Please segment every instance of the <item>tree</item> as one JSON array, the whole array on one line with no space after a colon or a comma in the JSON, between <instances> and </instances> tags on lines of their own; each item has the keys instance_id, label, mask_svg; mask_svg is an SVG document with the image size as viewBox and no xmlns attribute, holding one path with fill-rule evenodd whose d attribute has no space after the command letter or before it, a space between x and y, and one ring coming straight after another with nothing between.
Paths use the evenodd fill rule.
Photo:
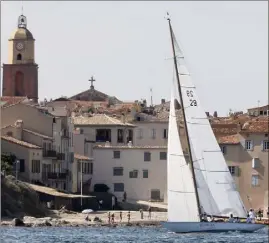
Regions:
<instances>
[{"instance_id":1,"label":"tree","mask_svg":"<svg viewBox=\"0 0 269 243\"><path fill-rule=\"evenodd\" d=\"M12 174L11 173L13 169L13 165L16 159L16 156L14 154L10 154L2 153L1 156L1 171L5 171L7 175L8 174Z\"/></svg>"}]
</instances>

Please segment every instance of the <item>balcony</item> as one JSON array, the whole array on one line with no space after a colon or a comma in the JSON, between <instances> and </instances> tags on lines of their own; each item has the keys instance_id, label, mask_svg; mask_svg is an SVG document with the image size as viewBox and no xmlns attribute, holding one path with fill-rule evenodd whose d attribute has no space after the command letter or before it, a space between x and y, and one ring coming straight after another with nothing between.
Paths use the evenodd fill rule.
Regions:
<instances>
[{"instance_id":1,"label":"balcony","mask_svg":"<svg viewBox=\"0 0 269 243\"><path fill-rule=\"evenodd\" d=\"M57 160L65 160L65 154L63 153L57 153Z\"/></svg>"},{"instance_id":2,"label":"balcony","mask_svg":"<svg viewBox=\"0 0 269 243\"><path fill-rule=\"evenodd\" d=\"M43 157L45 157L56 158L57 156L57 154L55 150L47 150L43 151Z\"/></svg>"},{"instance_id":3,"label":"balcony","mask_svg":"<svg viewBox=\"0 0 269 243\"><path fill-rule=\"evenodd\" d=\"M67 173L61 173L53 172L49 172L47 175L48 179L54 179L58 180L56 179L60 180L58 179L62 180L65 180L67 177Z\"/></svg>"}]
</instances>

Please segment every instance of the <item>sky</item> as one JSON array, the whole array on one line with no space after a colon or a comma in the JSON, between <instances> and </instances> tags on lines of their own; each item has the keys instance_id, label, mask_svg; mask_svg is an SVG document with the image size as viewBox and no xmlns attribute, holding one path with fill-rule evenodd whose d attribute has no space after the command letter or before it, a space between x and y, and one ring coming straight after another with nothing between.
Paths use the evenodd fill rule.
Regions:
<instances>
[{"instance_id":1,"label":"sky","mask_svg":"<svg viewBox=\"0 0 269 243\"><path fill-rule=\"evenodd\" d=\"M211 113L215 111L224 116L231 110L240 111L249 108L268 104L268 1L248 1L244 2L228 1L195 2L189 1L161 1L155 2L135 1L131 2L123 1L115 2L95 1L68 1L64 2L50 1L24 1L23 6L23 14L27 16L28 28L36 39L35 46L35 60L39 67L39 94L40 100L65 96L69 97L90 88L89 78L93 75L96 80L94 84L95 88L100 91L124 101L130 101L146 99L150 102L150 91L152 87L153 103L158 105L162 98L169 100L173 74L173 67L171 43L167 21L164 17L167 11L170 13L174 33L183 50L193 81L197 88L197 93L205 110ZM17 20L22 11L22 1L1 1L1 64L7 62L8 52L8 38L17 26Z\"/></svg>"}]
</instances>

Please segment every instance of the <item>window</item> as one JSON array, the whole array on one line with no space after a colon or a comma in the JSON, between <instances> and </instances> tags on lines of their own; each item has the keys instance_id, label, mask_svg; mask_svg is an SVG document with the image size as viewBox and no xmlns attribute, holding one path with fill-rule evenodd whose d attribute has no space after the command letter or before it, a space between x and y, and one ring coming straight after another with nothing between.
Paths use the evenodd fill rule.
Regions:
<instances>
[{"instance_id":1,"label":"window","mask_svg":"<svg viewBox=\"0 0 269 243\"><path fill-rule=\"evenodd\" d=\"M123 176L123 167L114 167L113 170L113 176Z\"/></svg>"},{"instance_id":2,"label":"window","mask_svg":"<svg viewBox=\"0 0 269 243\"><path fill-rule=\"evenodd\" d=\"M133 139L133 130L129 129L128 130L127 142L131 141L132 143Z\"/></svg>"},{"instance_id":3,"label":"window","mask_svg":"<svg viewBox=\"0 0 269 243\"><path fill-rule=\"evenodd\" d=\"M123 143L124 142L123 139L124 135L122 134L124 134L123 129L118 129L117 132L117 142L119 143Z\"/></svg>"},{"instance_id":4,"label":"window","mask_svg":"<svg viewBox=\"0 0 269 243\"><path fill-rule=\"evenodd\" d=\"M114 192L124 192L124 183L114 183Z\"/></svg>"},{"instance_id":5,"label":"window","mask_svg":"<svg viewBox=\"0 0 269 243\"><path fill-rule=\"evenodd\" d=\"M143 178L148 178L148 170L143 170Z\"/></svg>"},{"instance_id":6,"label":"window","mask_svg":"<svg viewBox=\"0 0 269 243\"><path fill-rule=\"evenodd\" d=\"M13 132L12 131L8 131L7 134L7 136L13 136Z\"/></svg>"},{"instance_id":7,"label":"window","mask_svg":"<svg viewBox=\"0 0 269 243\"><path fill-rule=\"evenodd\" d=\"M234 166L228 166L230 172L233 177L236 173L236 167Z\"/></svg>"},{"instance_id":8,"label":"window","mask_svg":"<svg viewBox=\"0 0 269 243\"><path fill-rule=\"evenodd\" d=\"M140 139L144 138L143 137L143 131L140 127L140 129L138 129L137 133L137 137Z\"/></svg>"},{"instance_id":9,"label":"window","mask_svg":"<svg viewBox=\"0 0 269 243\"><path fill-rule=\"evenodd\" d=\"M109 129L96 129L96 142L107 142L107 141L111 142L111 130Z\"/></svg>"},{"instance_id":10,"label":"window","mask_svg":"<svg viewBox=\"0 0 269 243\"><path fill-rule=\"evenodd\" d=\"M156 129L151 129L151 138L154 139L156 138Z\"/></svg>"},{"instance_id":11,"label":"window","mask_svg":"<svg viewBox=\"0 0 269 243\"><path fill-rule=\"evenodd\" d=\"M259 179L258 175L252 175L252 186L258 186L259 184Z\"/></svg>"},{"instance_id":12,"label":"window","mask_svg":"<svg viewBox=\"0 0 269 243\"><path fill-rule=\"evenodd\" d=\"M268 140L264 140L263 143L263 151L268 150L269 150L269 141Z\"/></svg>"},{"instance_id":13,"label":"window","mask_svg":"<svg viewBox=\"0 0 269 243\"><path fill-rule=\"evenodd\" d=\"M120 151L113 151L113 158L120 159Z\"/></svg>"},{"instance_id":14,"label":"window","mask_svg":"<svg viewBox=\"0 0 269 243\"><path fill-rule=\"evenodd\" d=\"M252 161L252 167L253 169L257 169L259 166L259 158L253 158Z\"/></svg>"},{"instance_id":15,"label":"window","mask_svg":"<svg viewBox=\"0 0 269 243\"><path fill-rule=\"evenodd\" d=\"M32 173L40 173L40 160L32 160Z\"/></svg>"},{"instance_id":16,"label":"window","mask_svg":"<svg viewBox=\"0 0 269 243\"><path fill-rule=\"evenodd\" d=\"M248 150L252 150L253 148L252 140L246 140L245 143L245 149Z\"/></svg>"},{"instance_id":17,"label":"window","mask_svg":"<svg viewBox=\"0 0 269 243\"><path fill-rule=\"evenodd\" d=\"M168 138L168 129L164 129L163 132L163 138L166 139Z\"/></svg>"},{"instance_id":18,"label":"window","mask_svg":"<svg viewBox=\"0 0 269 243\"><path fill-rule=\"evenodd\" d=\"M19 173L20 172L25 172L25 160L24 159L20 159Z\"/></svg>"},{"instance_id":19,"label":"window","mask_svg":"<svg viewBox=\"0 0 269 243\"><path fill-rule=\"evenodd\" d=\"M22 55L19 53L17 56L17 60L22 60Z\"/></svg>"},{"instance_id":20,"label":"window","mask_svg":"<svg viewBox=\"0 0 269 243\"><path fill-rule=\"evenodd\" d=\"M160 152L160 160L167 160L167 152Z\"/></svg>"},{"instance_id":21,"label":"window","mask_svg":"<svg viewBox=\"0 0 269 243\"><path fill-rule=\"evenodd\" d=\"M82 162L82 171L84 174L92 174L93 167L93 163L86 162ZM80 165L81 163L77 164L79 165L78 168L79 166L78 170L80 173Z\"/></svg>"},{"instance_id":22,"label":"window","mask_svg":"<svg viewBox=\"0 0 269 243\"><path fill-rule=\"evenodd\" d=\"M144 152L144 161L151 161L151 153L149 152Z\"/></svg>"},{"instance_id":23,"label":"window","mask_svg":"<svg viewBox=\"0 0 269 243\"><path fill-rule=\"evenodd\" d=\"M152 189L154 190L151 190L151 200L160 200L160 190L156 189Z\"/></svg>"},{"instance_id":24,"label":"window","mask_svg":"<svg viewBox=\"0 0 269 243\"><path fill-rule=\"evenodd\" d=\"M220 148L223 154L226 154L227 152L227 147L225 146L220 146Z\"/></svg>"},{"instance_id":25,"label":"window","mask_svg":"<svg viewBox=\"0 0 269 243\"><path fill-rule=\"evenodd\" d=\"M138 178L138 170L132 170L134 171L130 171L129 174L129 178Z\"/></svg>"}]
</instances>

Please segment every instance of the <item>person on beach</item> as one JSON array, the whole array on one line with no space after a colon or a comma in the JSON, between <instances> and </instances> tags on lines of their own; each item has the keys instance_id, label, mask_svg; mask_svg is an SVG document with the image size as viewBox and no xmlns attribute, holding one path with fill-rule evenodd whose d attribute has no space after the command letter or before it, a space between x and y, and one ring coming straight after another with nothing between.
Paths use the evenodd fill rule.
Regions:
<instances>
[{"instance_id":1,"label":"person on beach","mask_svg":"<svg viewBox=\"0 0 269 243\"><path fill-rule=\"evenodd\" d=\"M120 222L122 222L122 211L120 211L119 215L120 213Z\"/></svg>"},{"instance_id":2,"label":"person on beach","mask_svg":"<svg viewBox=\"0 0 269 243\"><path fill-rule=\"evenodd\" d=\"M113 225L115 221L114 222L115 217L114 213L112 213L111 217L111 221Z\"/></svg>"},{"instance_id":3,"label":"person on beach","mask_svg":"<svg viewBox=\"0 0 269 243\"><path fill-rule=\"evenodd\" d=\"M143 218L143 210L141 209L139 210L141 217L142 220Z\"/></svg>"},{"instance_id":4,"label":"person on beach","mask_svg":"<svg viewBox=\"0 0 269 243\"><path fill-rule=\"evenodd\" d=\"M127 215L128 221L129 224L130 222L130 212L129 210Z\"/></svg>"},{"instance_id":5,"label":"person on beach","mask_svg":"<svg viewBox=\"0 0 269 243\"><path fill-rule=\"evenodd\" d=\"M110 225L111 221L111 215L109 211L108 213L108 222Z\"/></svg>"},{"instance_id":6,"label":"person on beach","mask_svg":"<svg viewBox=\"0 0 269 243\"><path fill-rule=\"evenodd\" d=\"M151 219L151 210L152 210L150 206L149 205L148 212L148 218Z\"/></svg>"}]
</instances>

